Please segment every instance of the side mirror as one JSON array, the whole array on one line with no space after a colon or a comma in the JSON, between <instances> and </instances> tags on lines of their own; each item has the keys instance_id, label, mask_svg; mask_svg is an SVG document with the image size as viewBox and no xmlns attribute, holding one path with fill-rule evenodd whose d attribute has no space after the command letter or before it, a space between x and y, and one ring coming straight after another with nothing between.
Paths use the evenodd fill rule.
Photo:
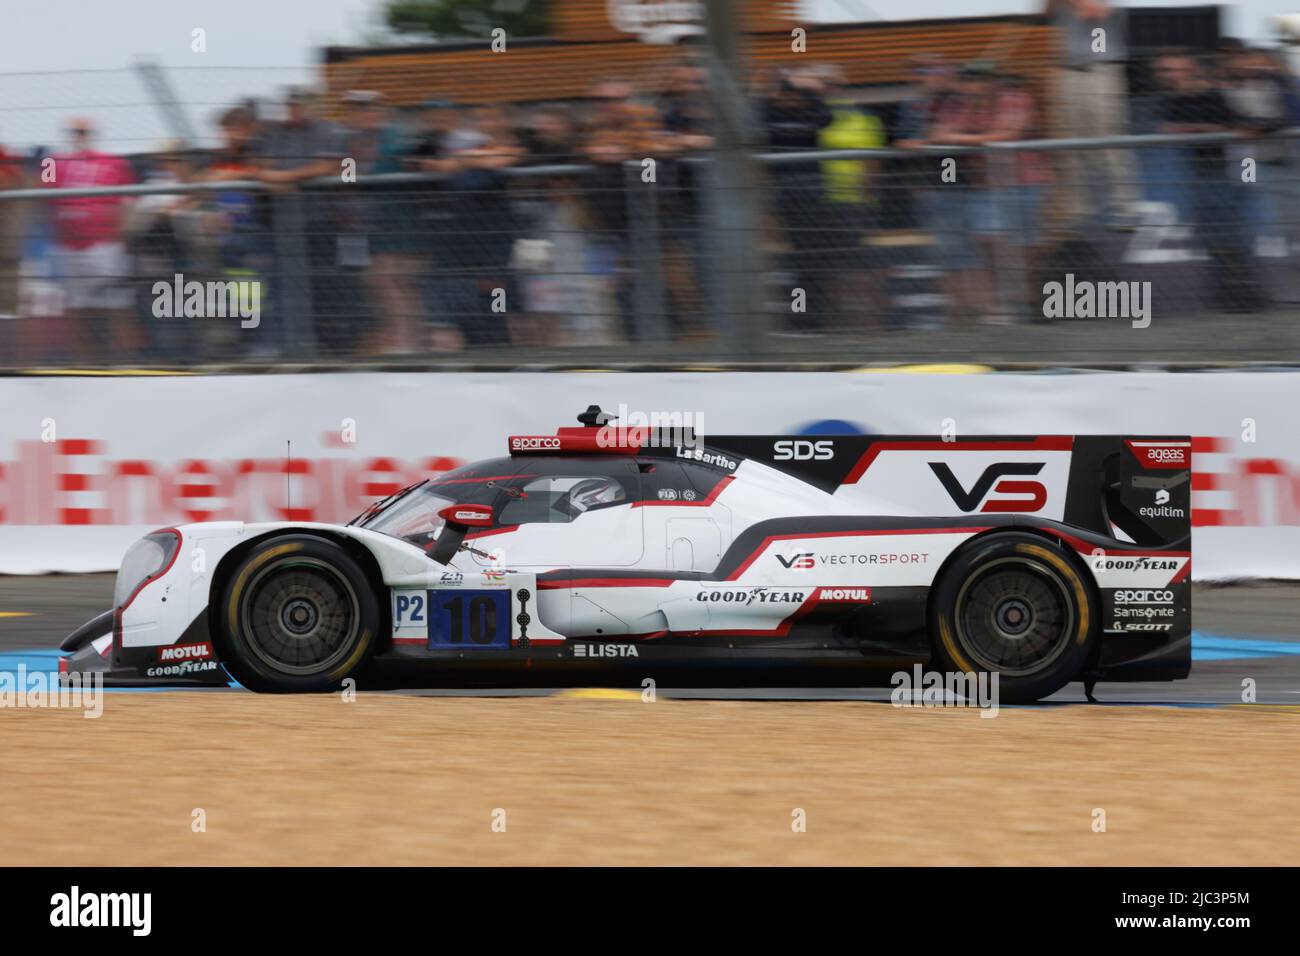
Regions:
<instances>
[{"instance_id":1,"label":"side mirror","mask_svg":"<svg viewBox=\"0 0 1300 956\"><path fill-rule=\"evenodd\" d=\"M472 504L451 505L442 509L437 513L450 525L455 524L467 528L490 527L493 519L493 509L490 505Z\"/></svg>"},{"instance_id":2,"label":"side mirror","mask_svg":"<svg viewBox=\"0 0 1300 956\"><path fill-rule=\"evenodd\" d=\"M444 565L448 564L457 554L467 532L472 528L489 527L493 520L493 508L489 505L471 504L449 505L438 512L445 522L445 526L427 552L433 560Z\"/></svg>"}]
</instances>

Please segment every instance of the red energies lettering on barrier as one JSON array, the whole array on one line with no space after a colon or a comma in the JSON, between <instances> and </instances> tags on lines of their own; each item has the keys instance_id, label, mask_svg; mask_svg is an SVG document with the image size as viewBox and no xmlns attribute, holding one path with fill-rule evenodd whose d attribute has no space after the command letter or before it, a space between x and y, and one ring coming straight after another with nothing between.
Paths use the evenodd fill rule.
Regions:
<instances>
[{"instance_id":1,"label":"red energies lettering on barrier","mask_svg":"<svg viewBox=\"0 0 1300 956\"><path fill-rule=\"evenodd\" d=\"M1200 499L1193 502L1192 523L1193 527L1259 527L1300 524L1300 464L1293 464L1277 458L1252 458L1235 455L1226 463L1230 471L1204 470L1205 456L1234 454L1234 442L1226 437L1193 437L1192 448L1194 456L1191 489Z\"/></svg>"},{"instance_id":2,"label":"red energies lettering on barrier","mask_svg":"<svg viewBox=\"0 0 1300 956\"><path fill-rule=\"evenodd\" d=\"M465 463L453 456L432 456L410 461L391 457L344 458L188 459L176 463L147 459L111 459L104 457L105 444L97 440L67 439L52 443L17 441L13 461L0 461L0 523L19 525L163 525L216 520L276 520L341 522L351 519L369 503L422 478L435 477ZM286 474L289 478L292 507L286 507Z\"/></svg>"},{"instance_id":3,"label":"red energies lettering on barrier","mask_svg":"<svg viewBox=\"0 0 1300 956\"><path fill-rule=\"evenodd\" d=\"M67 493L94 492L98 490L97 474L89 472L71 471L75 468L89 467L84 463L61 462L59 472L56 477L56 486L59 491ZM70 525L108 524L107 515L104 509L84 506L85 497L64 499L65 504L58 509L59 524ZM86 439L63 439L55 442L57 455L63 459L86 458L101 454L101 443ZM78 507L66 502L70 500L77 501Z\"/></svg>"}]
</instances>

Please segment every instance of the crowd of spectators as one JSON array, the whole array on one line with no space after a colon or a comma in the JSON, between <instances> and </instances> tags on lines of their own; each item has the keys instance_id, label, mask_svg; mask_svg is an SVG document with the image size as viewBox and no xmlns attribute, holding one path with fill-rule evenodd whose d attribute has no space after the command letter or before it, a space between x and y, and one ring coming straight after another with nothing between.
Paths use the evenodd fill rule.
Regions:
<instances>
[{"instance_id":1,"label":"crowd of spectators","mask_svg":"<svg viewBox=\"0 0 1300 956\"><path fill-rule=\"evenodd\" d=\"M652 230L659 329L684 342L711 336L712 271L705 213L708 168L691 160L713 148L704 71L686 58L649 94L618 78L599 82L582 101L531 106L473 105L441 98L398 111L375 92L355 89L330 106L308 89L289 89L279 104L245 101L216 116L220 145L200 152L176 141L130 160L98 150L91 119L69 122L66 147L52 152L54 177L45 176L44 157L0 152L0 188L214 184L202 191L73 197L0 205L0 316L36 316L13 344L21 362L154 361L292 360L307 355L362 357L422 354L509 343L518 346L613 344L646 338L644 303L632 301L647 264L646 230ZM834 155L766 164L761 245L782 330L793 335L911 324L1020 323L1039 315L1043 269L1079 236L1143 228L1144 202L1172 204L1208 256L1215 309L1260 309L1269 302L1254 260L1296 248L1293 141L1268 135L1300 123L1300 90L1279 53L1232 42L1213 52L1170 52L1154 60L1145 89L1132 88L1123 18L1103 0L1050 0L1045 11L1059 27L1061 57L1046 80L1022 76L993 61L954 63L932 53L912 57L910 90L898 104L874 105L831 67L814 64L770 69L751 93L762 148L774 153L895 148L873 157ZM263 317L255 329L228 322L156 318L151 289L179 272L187 278L263 283ZM1239 132L1253 138L1146 150L958 150L951 170L941 164L944 150L1053 138L1105 138L1133 132ZM892 307L900 277L920 261L934 264L933 309L920 321ZM1242 160L1259 164L1258 189L1240 190ZM1104 26L1109 41L1097 52L1096 25Z\"/></svg>"},{"instance_id":2,"label":"crowd of spectators","mask_svg":"<svg viewBox=\"0 0 1300 956\"><path fill-rule=\"evenodd\" d=\"M659 95L647 98L623 80L602 81L583 103L519 108L432 99L415 109L394 109L375 91L349 90L335 114L309 89L291 88L279 104L244 102L215 117L221 143L211 150L193 150L176 141L130 159L97 151L95 124L82 118L68 123L69 149L52 151L46 177L41 155L0 157L7 188L46 185L52 190L142 183L159 189L206 182L214 188L138 195L72 196L0 205L0 225L23 221L13 256L0 265L9 283L0 282L0 315L36 315L15 348L32 362L89 360L109 348L121 360L181 361L200 353L214 360L291 359L307 354L302 338L309 335L315 355L380 356L459 350L480 345L614 343L640 336L629 310L634 207L626 199L630 181L643 182L643 159L653 157L654 211L661 218L665 299L671 333L686 337L704 330L695 175L676 160L710 149L701 71L685 64L674 69ZM259 282L267 290L258 327L156 318L151 288L177 274L196 280ZM20 283L30 301L17 302Z\"/></svg>"}]
</instances>

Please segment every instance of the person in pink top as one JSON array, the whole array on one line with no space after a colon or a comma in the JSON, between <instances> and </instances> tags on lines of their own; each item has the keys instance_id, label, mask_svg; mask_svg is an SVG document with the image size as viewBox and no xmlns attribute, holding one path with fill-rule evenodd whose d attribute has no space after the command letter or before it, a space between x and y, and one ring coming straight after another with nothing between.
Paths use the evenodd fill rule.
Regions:
<instances>
[{"instance_id":1,"label":"person in pink top","mask_svg":"<svg viewBox=\"0 0 1300 956\"><path fill-rule=\"evenodd\" d=\"M1023 320L1032 315L1030 288L1036 274L1044 186L1053 179L1045 154L1026 149L988 154L962 154L957 160L958 180L939 193L946 225L939 238L949 272L948 293L955 323L976 315L986 324L1007 324ZM973 63L963 69L958 95L939 113L931 142L974 147L1041 139L1038 104L1028 85L1020 77L999 75L991 63Z\"/></svg>"},{"instance_id":2,"label":"person in pink top","mask_svg":"<svg viewBox=\"0 0 1300 956\"><path fill-rule=\"evenodd\" d=\"M64 292L67 323L60 350L71 357L102 357L91 352L88 344L107 341L114 359L128 358L138 346L138 331L129 327L130 285L129 262L121 237L128 198L122 196L58 197L50 203L56 249L56 276ZM55 156L48 172L42 168L42 181L52 189L73 189L127 185L136 182L131 166L125 159L93 148L94 128L90 120L74 119L68 125L71 149ZM105 337L105 319L110 331Z\"/></svg>"},{"instance_id":3,"label":"person in pink top","mask_svg":"<svg viewBox=\"0 0 1300 956\"><path fill-rule=\"evenodd\" d=\"M1041 316L1041 270L1044 250L1042 245L1045 192L1055 177L1048 153L1030 150L1019 150L990 157L987 172L989 188L991 258L1002 270L996 314L1000 321L1015 323ZM984 144L1024 142L1044 138L1039 104L1029 84L1021 76L1003 75L997 79L992 120Z\"/></svg>"}]
</instances>

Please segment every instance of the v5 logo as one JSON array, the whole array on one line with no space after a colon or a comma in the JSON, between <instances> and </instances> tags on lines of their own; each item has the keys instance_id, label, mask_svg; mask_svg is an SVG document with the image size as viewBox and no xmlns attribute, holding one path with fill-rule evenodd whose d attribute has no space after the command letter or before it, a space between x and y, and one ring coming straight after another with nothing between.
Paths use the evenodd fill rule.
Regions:
<instances>
[{"instance_id":1,"label":"v5 logo","mask_svg":"<svg viewBox=\"0 0 1300 956\"><path fill-rule=\"evenodd\" d=\"M802 553L789 556L778 554L776 556L778 560L787 569L801 570L812 569L815 565L815 559L813 553Z\"/></svg>"},{"instance_id":2,"label":"v5 logo","mask_svg":"<svg viewBox=\"0 0 1300 956\"><path fill-rule=\"evenodd\" d=\"M1032 512L1040 510L1047 502L1046 486L1037 481L998 480L1007 475L1036 475L1044 468L1044 463L995 463L986 468L969 491L963 488L945 462L930 462L929 466L960 510L968 513L974 511L983 502L980 512ZM1003 495L1020 495L1025 497L986 499L991 491Z\"/></svg>"}]
</instances>

